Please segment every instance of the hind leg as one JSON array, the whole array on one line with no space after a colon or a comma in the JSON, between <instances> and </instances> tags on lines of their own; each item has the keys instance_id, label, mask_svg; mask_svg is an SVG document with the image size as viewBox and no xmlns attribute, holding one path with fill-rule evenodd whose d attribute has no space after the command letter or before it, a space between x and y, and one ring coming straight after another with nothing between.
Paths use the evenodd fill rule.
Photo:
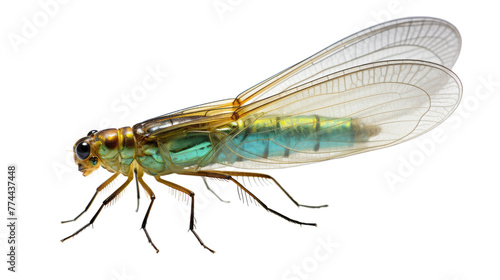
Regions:
<instances>
[{"instance_id":1,"label":"hind leg","mask_svg":"<svg viewBox=\"0 0 500 280\"><path fill-rule=\"evenodd\" d=\"M281 190L295 205L299 207L316 208L328 207L328 205L323 205L313 206L301 204L296 201L272 176L266 174L249 172L239 172L225 171L222 173L235 177L237 176L250 177L268 179L273 181L275 185L277 185Z\"/></svg>"},{"instance_id":2,"label":"hind leg","mask_svg":"<svg viewBox=\"0 0 500 280\"><path fill-rule=\"evenodd\" d=\"M307 223L292 219L270 208L266 205L256 196L247 189L240 183L230 175L222 171L201 171L194 173L178 173L182 175L199 176L215 178L231 181L234 183L242 190L252 198L260 205L266 210L290 222L302 225L317 226L316 223Z\"/></svg>"}]
</instances>

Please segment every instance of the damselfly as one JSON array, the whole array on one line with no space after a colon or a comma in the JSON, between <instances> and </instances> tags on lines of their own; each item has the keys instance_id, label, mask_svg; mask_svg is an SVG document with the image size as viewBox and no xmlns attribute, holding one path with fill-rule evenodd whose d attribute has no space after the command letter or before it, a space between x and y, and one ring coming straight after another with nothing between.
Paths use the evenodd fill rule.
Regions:
<instances>
[{"instance_id":1,"label":"damselfly","mask_svg":"<svg viewBox=\"0 0 500 280\"><path fill-rule=\"evenodd\" d=\"M266 210L291 222L303 225L316 225L292 219L270 208L244 186L237 178L245 176L270 180L297 206L318 207L299 204L274 178L266 174L238 171L224 171L223 167L250 169L280 168L344 157L390 146L410 140L434 128L446 119L456 108L461 98L462 88L458 78L450 69L457 59L461 45L460 35L454 26L443 20L432 18L405 18L377 25L350 36L250 88L234 98L196 106L157 117L130 127L92 131L74 144L74 157L79 169L85 177L101 166L114 174L98 187L87 207L72 222L88 210L97 195L121 174L127 177L126 181L104 200L97 212L85 226L62 241L74 236L93 223L103 208L116 198L135 178L137 190L141 186L149 196L150 202L141 227L152 246L158 251L145 228L156 195L143 179L144 174L151 175L160 183L189 196L191 209L189 228L204 248L215 252L204 244L194 229L194 193L186 188L161 178L166 174L178 174L231 181L239 190L252 198Z\"/></svg>"}]
</instances>

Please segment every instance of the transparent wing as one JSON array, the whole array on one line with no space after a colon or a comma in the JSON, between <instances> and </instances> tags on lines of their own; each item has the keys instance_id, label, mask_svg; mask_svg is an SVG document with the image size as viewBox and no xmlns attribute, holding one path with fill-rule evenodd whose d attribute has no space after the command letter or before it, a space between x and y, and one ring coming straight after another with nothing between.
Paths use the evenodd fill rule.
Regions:
<instances>
[{"instance_id":1,"label":"transparent wing","mask_svg":"<svg viewBox=\"0 0 500 280\"><path fill-rule=\"evenodd\" d=\"M386 22L363 30L333 44L304 60L256 85L240 94L230 105L242 105L249 102L265 98L324 76L329 75L338 71L359 65L383 60L410 59L428 61L443 65L451 69L458 57L461 47L461 38L457 29L451 24L441 19L424 17L415 17L411 18L404 18Z\"/></svg>"},{"instance_id":2,"label":"transparent wing","mask_svg":"<svg viewBox=\"0 0 500 280\"><path fill-rule=\"evenodd\" d=\"M461 39L456 27L441 19L422 17L414 17L395 20L377 25L359 32L333 44L308 58L292 66L269 78L240 94L237 98L217 101L188 108L173 112L148 120L135 126L137 133L149 139L161 137L174 129L180 129L186 126L199 126L203 124L212 125L220 124L232 116L233 112L243 105L261 100L287 90L350 67L367 63L392 59L418 59L437 63L451 68L457 59L461 46Z\"/></svg>"},{"instance_id":3,"label":"transparent wing","mask_svg":"<svg viewBox=\"0 0 500 280\"><path fill-rule=\"evenodd\" d=\"M461 98L462 86L457 76L450 70L440 65L423 61L399 60L378 62L351 68L302 85L266 99L257 101L236 110L241 126L220 141L211 158L206 160L207 168L215 168L210 163L215 163L219 166L233 166L239 168L279 168L342 157L391 146L414 138L432 129L445 120L456 108ZM313 132L305 128L312 123L299 123L286 126L277 124L279 119L306 115L315 117L317 121L322 118L339 119L346 119L357 126L350 143L339 145L328 144L317 150L311 148L313 144L307 145L308 140L314 143L332 130L332 126L321 125ZM259 119L274 120L275 124L269 123L266 133L273 136L266 139L245 138L240 136L251 133L252 127ZM252 148L256 145L263 147L270 144L289 149L289 155L270 157L263 150L259 152ZM301 125L304 131L309 131L309 135L305 135L300 142L291 144L285 136L290 130L301 131ZM221 138L217 131L212 131L212 138Z\"/></svg>"},{"instance_id":4,"label":"transparent wing","mask_svg":"<svg viewBox=\"0 0 500 280\"><path fill-rule=\"evenodd\" d=\"M192 112L167 115L148 120L134 125L133 129L139 141L149 141L169 135L174 131L184 131L188 130L207 131L214 127L216 127L232 121L233 114L237 107L233 108L219 108L210 106L209 108L200 107L200 109L194 110Z\"/></svg>"}]
</instances>

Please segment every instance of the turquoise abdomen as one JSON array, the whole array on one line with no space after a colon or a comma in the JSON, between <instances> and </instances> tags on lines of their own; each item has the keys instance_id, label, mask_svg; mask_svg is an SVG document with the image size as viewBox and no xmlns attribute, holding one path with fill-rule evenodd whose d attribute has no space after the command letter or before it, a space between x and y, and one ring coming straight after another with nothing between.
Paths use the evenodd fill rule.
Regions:
<instances>
[{"instance_id":1,"label":"turquoise abdomen","mask_svg":"<svg viewBox=\"0 0 500 280\"><path fill-rule=\"evenodd\" d=\"M169 166L168 161L165 161L159 149L156 141L152 141L148 143L144 143L139 147L137 149L137 153L135 158L139 165L143 167L148 174L153 175L163 174L167 172Z\"/></svg>"},{"instance_id":2,"label":"turquoise abdomen","mask_svg":"<svg viewBox=\"0 0 500 280\"><path fill-rule=\"evenodd\" d=\"M353 146L355 142L355 136L352 119L350 118L330 118L314 115L310 116L274 117L259 119L248 124L243 123L239 125L247 128L239 132L229 141L225 144L227 148L221 149L216 156L215 161L220 163L229 164L236 162L261 158L284 157L288 157L292 154L298 152L314 153L323 149L340 148Z\"/></svg>"},{"instance_id":3,"label":"turquoise abdomen","mask_svg":"<svg viewBox=\"0 0 500 280\"><path fill-rule=\"evenodd\" d=\"M180 135L162 140L163 146L168 153L171 163L180 167L188 167L198 165L211 151L213 146L208 133L191 132L186 134Z\"/></svg>"},{"instance_id":4,"label":"turquoise abdomen","mask_svg":"<svg viewBox=\"0 0 500 280\"><path fill-rule=\"evenodd\" d=\"M160 139L141 144L138 150L136 157L137 162L151 175L162 175L179 171L190 167L197 168L202 160L211 152L213 146L210 140L208 133L188 132L190 133L176 134L160 138Z\"/></svg>"}]
</instances>

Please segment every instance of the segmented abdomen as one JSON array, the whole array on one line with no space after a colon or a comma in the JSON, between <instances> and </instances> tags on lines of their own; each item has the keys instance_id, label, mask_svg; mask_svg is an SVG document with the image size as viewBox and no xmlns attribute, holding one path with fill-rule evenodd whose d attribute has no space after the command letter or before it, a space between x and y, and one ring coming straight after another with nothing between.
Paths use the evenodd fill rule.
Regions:
<instances>
[{"instance_id":1,"label":"segmented abdomen","mask_svg":"<svg viewBox=\"0 0 500 280\"><path fill-rule=\"evenodd\" d=\"M310 116L274 117L258 119L250 123L243 122L238 125L245 128L232 137L231 140L225 143L226 148L221 148L216 157L217 162L225 164L229 164L238 161L250 160L259 158L288 157L293 153L298 152L317 152L322 149L348 147L353 145L355 141L355 135L353 126L353 122L351 118L329 118L316 115Z\"/></svg>"}]
</instances>

